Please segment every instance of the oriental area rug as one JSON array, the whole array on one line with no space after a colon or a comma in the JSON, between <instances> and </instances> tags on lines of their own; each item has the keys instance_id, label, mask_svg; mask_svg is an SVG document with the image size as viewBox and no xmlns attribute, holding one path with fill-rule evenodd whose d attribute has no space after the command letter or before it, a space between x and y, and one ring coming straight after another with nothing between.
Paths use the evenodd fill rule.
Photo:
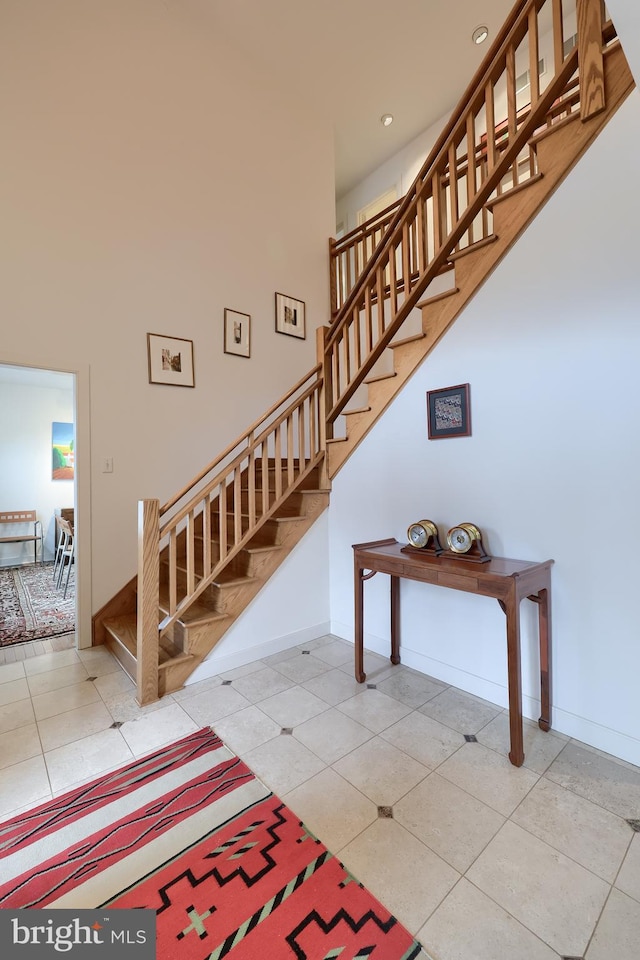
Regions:
<instances>
[{"instance_id":1,"label":"oriental area rug","mask_svg":"<svg viewBox=\"0 0 640 960\"><path fill-rule=\"evenodd\" d=\"M0 570L0 647L60 635L74 631L75 627L75 570L71 568L66 599L64 595L64 579L61 589L56 588L52 563L39 563Z\"/></svg>"},{"instance_id":2,"label":"oriental area rug","mask_svg":"<svg viewBox=\"0 0 640 960\"><path fill-rule=\"evenodd\" d=\"M411 935L345 868L305 826L208 727L195 734L0 824L0 908L144 908L156 911L156 955L159 960L356 960L425 960L426 955Z\"/></svg>"}]
</instances>

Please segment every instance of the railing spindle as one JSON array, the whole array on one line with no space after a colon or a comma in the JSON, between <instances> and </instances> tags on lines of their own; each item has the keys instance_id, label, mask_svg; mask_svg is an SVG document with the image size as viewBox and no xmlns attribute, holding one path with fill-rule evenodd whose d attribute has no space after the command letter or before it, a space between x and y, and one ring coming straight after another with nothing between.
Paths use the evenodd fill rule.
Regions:
<instances>
[{"instance_id":1,"label":"railing spindle","mask_svg":"<svg viewBox=\"0 0 640 960\"><path fill-rule=\"evenodd\" d=\"M303 407L298 409L297 418L298 469L298 474L303 472L306 461L306 443L305 426L306 422L305 411L305 404Z\"/></svg>"},{"instance_id":2,"label":"railing spindle","mask_svg":"<svg viewBox=\"0 0 640 960\"><path fill-rule=\"evenodd\" d=\"M515 87L516 87L516 82L515 50L512 45L507 52L506 65L507 99L507 125L509 141L511 143L515 137L517 129L517 107ZM514 158L514 162L512 168L512 181L514 187L518 182L518 169L517 158Z\"/></svg>"},{"instance_id":3,"label":"railing spindle","mask_svg":"<svg viewBox=\"0 0 640 960\"><path fill-rule=\"evenodd\" d=\"M537 11L534 5L529 11L528 24L529 56L530 92L530 100L533 105L539 100L540 92L539 62L540 58L539 47L538 22Z\"/></svg>"},{"instance_id":4,"label":"railing spindle","mask_svg":"<svg viewBox=\"0 0 640 960\"><path fill-rule=\"evenodd\" d=\"M254 526L256 522L256 477L255 472L256 468L255 459L255 452L253 448L249 451L248 472L248 503L249 525Z\"/></svg>"},{"instance_id":5,"label":"railing spindle","mask_svg":"<svg viewBox=\"0 0 640 960\"><path fill-rule=\"evenodd\" d=\"M406 220L403 225L402 234L402 265L404 292L404 298L406 301L411 289L410 245L409 234L409 224Z\"/></svg>"},{"instance_id":6,"label":"railing spindle","mask_svg":"<svg viewBox=\"0 0 640 960\"><path fill-rule=\"evenodd\" d=\"M389 278L390 288L391 310L391 315L394 317L398 309L398 302L397 293L398 289L397 272L397 248L394 244L391 249L389 259ZM371 353L371 345L368 352Z\"/></svg>"},{"instance_id":7,"label":"railing spindle","mask_svg":"<svg viewBox=\"0 0 640 960\"><path fill-rule=\"evenodd\" d=\"M383 268L381 265L376 272L376 290L377 312L379 337L384 331L384 301L384 289Z\"/></svg>"},{"instance_id":8,"label":"railing spindle","mask_svg":"<svg viewBox=\"0 0 640 960\"><path fill-rule=\"evenodd\" d=\"M206 496L202 513L202 519L203 527L202 531L203 539L203 576L208 577L211 572L212 566L212 540L211 517L211 494Z\"/></svg>"},{"instance_id":9,"label":"railing spindle","mask_svg":"<svg viewBox=\"0 0 640 960\"><path fill-rule=\"evenodd\" d=\"M227 493L227 483L223 481L220 488L219 503L219 516L218 523L219 527L220 549L220 559L222 560L227 556L228 550L228 516Z\"/></svg>"},{"instance_id":10,"label":"railing spindle","mask_svg":"<svg viewBox=\"0 0 640 960\"><path fill-rule=\"evenodd\" d=\"M175 612L177 605L177 531L174 527L171 532L169 542L168 563L169 588L168 592L169 610L172 615Z\"/></svg>"},{"instance_id":11,"label":"railing spindle","mask_svg":"<svg viewBox=\"0 0 640 960\"><path fill-rule=\"evenodd\" d=\"M275 431L274 455L275 475L275 499L279 500L282 495L283 490L282 485L283 481L282 472L282 425L280 422Z\"/></svg>"},{"instance_id":12,"label":"railing spindle","mask_svg":"<svg viewBox=\"0 0 640 960\"><path fill-rule=\"evenodd\" d=\"M294 442L293 419L293 413L286 420L286 433L287 455L287 481L288 485L292 484L295 478L294 463Z\"/></svg>"},{"instance_id":13,"label":"railing spindle","mask_svg":"<svg viewBox=\"0 0 640 960\"><path fill-rule=\"evenodd\" d=\"M333 316L338 312L338 284L339 282L337 274L340 269L340 265L341 259L335 256L336 242L332 237L329 242L330 280L330 308Z\"/></svg>"},{"instance_id":14,"label":"railing spindle","mask_svg":"<svg viewBox=\"0 0 640 960\"><path fill-rule=\"evenodd\" d=\"M265 439L262 444L261 461L262 504L262 512L265 516L269 510L270 502L269 464L268 457L268 445Z\"/></svg>"},{"instance_id":15,"label":"railing spindle","mask_svg":"<svg viewBox=\"0 0 640 960\"><path fill-rule=\"evenodd\" d=\"M187 562L187 590L188 594L194 593L195 587L195 540L194 519L195 515L192 509L187 516L186 538L187 550L186 560Z\"/></svg>"},{"instance_id":16,"label":"railing spindle","mask_svg":"<svg viewBox=\"0 0 640 960\"><path fill-rule=\"evenodd\" d=\"M439 171L435 170L433 174L432 181L433 217L433 226L434 248L435 251L439 250L443 242L443 213L441 207L441 176Z\"/></svg>"},{"instance_id":17,"label":"railing spindle","mask_svg":"<svg viewBox=\"0 0 640 960\"><path fill-rule=\"evenodd\" d=\"M555 73L558 73L564 61L564 31L562 7L562 0L552 0L553 35L554 53L554 67Z\"/></svg>"}]
</instances>

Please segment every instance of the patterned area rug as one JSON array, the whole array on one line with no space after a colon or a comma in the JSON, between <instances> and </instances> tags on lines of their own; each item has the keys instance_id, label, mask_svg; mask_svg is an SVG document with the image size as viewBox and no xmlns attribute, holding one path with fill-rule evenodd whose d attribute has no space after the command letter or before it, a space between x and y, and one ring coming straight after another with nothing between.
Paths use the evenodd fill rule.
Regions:
<instances>
[{"instance_id":1,"label":"patterned area rug","mask_svg":"<svg viewBox=\"0 0 640 960\"><path fill-rule=\"evenodd\" d=\"M157 915L157 960L223 960L327 960L411 960L429 960L412 936L346 869L213 733L207 728L0 825L0 908L153 908Z\"/></svg>"},{"instance_id":2,"label":"patterned area rug","mask_svg":"<svg viewBox=\"0 0 640 960\"><path fill-rule=\"evenodd\" d=\"M28 565L0 570L0 646L65 634L75 629L75 570L71 570L67 595L64 600L64 587L56 589L53 577L53 563Z\"/></svg>"}]
</instances>

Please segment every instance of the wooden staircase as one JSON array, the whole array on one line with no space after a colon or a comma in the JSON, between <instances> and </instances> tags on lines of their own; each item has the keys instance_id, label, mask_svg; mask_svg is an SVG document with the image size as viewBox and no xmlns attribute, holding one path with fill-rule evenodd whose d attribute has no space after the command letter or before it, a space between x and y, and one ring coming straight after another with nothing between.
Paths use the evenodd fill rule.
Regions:
<instances>
[{"instance_id":1,"label":"wooden staircase","mask_svg":"<svg viewBox=\"0 0 640 960\"><path fill-rule=\"evenodd\" d=\"M156 499L139 502L138 573L94 617L94 644L106 643L136 684L139 704L149 703L183 685L328 505L330 482L412 374L425 359L635 85L612 24L605 19L602 0L576 0L577 46L566 50L564 0L519 0L407 195L396 205L338 242L331 240L332 323L317 331L318 364L251 427L162 508ZM530 66L530 103L520 106L515 81L524 55ZM545 36L555 65L545 89L541 89L537 68Z\"/></svg>"}]
</instances>

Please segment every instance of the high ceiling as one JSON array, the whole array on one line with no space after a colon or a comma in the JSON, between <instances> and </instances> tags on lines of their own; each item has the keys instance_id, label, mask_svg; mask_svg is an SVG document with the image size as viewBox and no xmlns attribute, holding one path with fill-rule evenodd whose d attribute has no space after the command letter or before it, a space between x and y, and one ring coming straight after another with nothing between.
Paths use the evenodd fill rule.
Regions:
<instances>
[{"instance_id":1,"label":"high ceiling","mask_svg":"<svg viewBox=\"0 0 640 960\"><path fill-rule=\"evenodd\" d=\"M252 61L278 76L309 104L329 117L335 130L336 193L339 197L434 122L449 112L456 104L516 0L308 0L209 0L217 28L248 54ZM490 29L489 41L478 47L471 40L473 29L482 23ZM388 112L395 117L392 126L383 127L379 118Z\"/></svg>"}]
</instances>

